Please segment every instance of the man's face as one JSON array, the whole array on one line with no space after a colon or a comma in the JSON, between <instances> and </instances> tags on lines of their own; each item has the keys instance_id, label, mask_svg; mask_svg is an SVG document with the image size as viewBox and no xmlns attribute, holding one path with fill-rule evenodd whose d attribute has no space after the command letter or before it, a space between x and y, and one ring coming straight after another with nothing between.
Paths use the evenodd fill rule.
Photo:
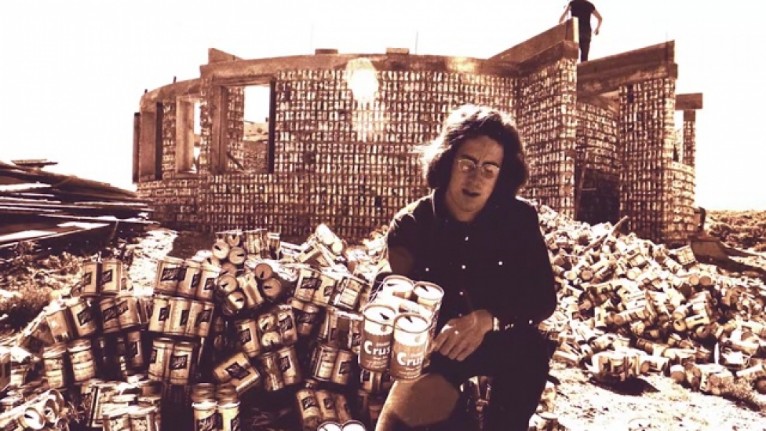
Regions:
<instances>
[{"instance_id":1,"label":"man's face","mask_svg":"<svg viewBox=\"0 0 766 431\"><path fill-rule=\"evenodd\" d=\"M481 136L469 139L462 143L458 149L451 169L451 173L445 196L446 204L451 214L459 221L468 222L472 221L485 206L494 189L503 160L504 151L502 146L495 140L486 136Z\"/></svg>"}]
</instances>

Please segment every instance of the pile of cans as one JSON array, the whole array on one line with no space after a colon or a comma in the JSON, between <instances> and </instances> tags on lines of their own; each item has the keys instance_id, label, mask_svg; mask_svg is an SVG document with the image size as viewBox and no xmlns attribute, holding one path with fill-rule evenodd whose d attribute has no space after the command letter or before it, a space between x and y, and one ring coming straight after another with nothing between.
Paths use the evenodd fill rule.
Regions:
<instances>
[{"instance_id":1,"label":"pile of cans","mask_svg":"<svg viewBox=\"0 0 766 431\"><path fill-rule=\"evenodd\" d=\"M42 366L36 368L34 362L19 365L14 371L15 377L8 386L13 390L26 390L36 385L54 391L66 400L72 411L68 421L72 427L145 430L159 430L161 388L151 386L151 381L145 378L148 357L146 353L149 340L145 333L151 308L151 296L138 296L128 289L122 262L116 259L105 259L85 263L83 276L78 285L72 287L71 295L54 300L22 331L16 341L19 346L38 355ZM26 429L42 429L26 424Z\"/></svg>"},{"instance_id":2,"label":"pile of cans","mask_svg":"<svg viewBox=\"0 0 766 431\"><path fill-rule=\"evenodd\" d=\"M373 253L359 253L359 249L348 248L326 225L319 225L305 243L297 245L267 239L263 230L220 233L210 253L200 252L204 262L222 268L214 288L216 311L210 336L213 341L208 353L200 356L203 363L210 356L210 373L196 372L197 380L232 385L244 403L250 393L258 394L258 399L287 399L296 413L296 425L307 430L315 430L321 423L329 421L344 423L355 418L373 427L394 379L411 379L420 376L443 292L438 286L418 283L402 278L390 277L373 293L373 280L378 267ZM205 412L195 410L207 408L211 403L194 403L195 429L204 429ZM235 255L244 257L233 262L230 257L237 246L243 250Z\"/></svg>"}]
</instances>

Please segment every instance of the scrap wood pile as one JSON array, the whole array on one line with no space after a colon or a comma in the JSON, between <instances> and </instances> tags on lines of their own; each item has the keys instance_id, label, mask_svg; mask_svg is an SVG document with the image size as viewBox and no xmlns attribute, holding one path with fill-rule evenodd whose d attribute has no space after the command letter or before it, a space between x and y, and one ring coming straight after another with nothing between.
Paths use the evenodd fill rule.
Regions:
<instances>
[{"instance_id":1,"label":"scrap wood pile","mask_svg":"<svg viewBox=\"0 0 766 431\"><path fill-rule=\"evenodd\" d=\"M17 247L24 241L51 244L65 243L75 238L80 241L98 236L133 235L143 231L144 227L149 223L147 219L150 209L145 201L140 200L134 192L118 188L105 183L44 171L26 163L13 164L0 161L0 229L0 251Z\"/></svg>"},{"instance_id":2,"label":"scrap wood pile","mask_svg":"<svg viewBox=\"0 0 766 431\"><path fill-rule=\"evenodd\" d=\"M391 295L373 295L372 281L383 261L383 234L379 230L360 246L350 246L322 225L302 245L288 244L264 230L222 232L215 243L193 256L160 258L150 286L129 282L124 262L114 258L85 264L82 281L71 287L70 298L52 303L9 344L14 357L3 401L16 406L0 418L0 426L32 415L43 399L57 399L56 390L67 402L45 417L77 426L128 429L236 429L314 429L322 421L374 423L394 378L417 377L425 358L417 356L396 364L390 357L397 348L393 343L361 350L367 318L378 318L376 336L393 335L379 321L395 321L385 307L378 306L374 317L360 313L366 302L431 317L434 292L401 279L389 284ZM620 227L607 224L591 226L569 220L542 206L539 216L558 282L559 308L541 327L559 344L553 359L581 368L603 383L623 382L650 373L662 373L695 390L726 396L734 385L764 391L766 383L764 300L766 293L762 282L732 274L717 274L712 267L697 263L688 247L672 250L618 231ZM555 388L547 387L532 423L536 429L559 429L554 410ZM466 385L478 421L486 404L485 379ZM420 342L410 344L405 352L422 352Z\"/></svg>"}]
</instances>

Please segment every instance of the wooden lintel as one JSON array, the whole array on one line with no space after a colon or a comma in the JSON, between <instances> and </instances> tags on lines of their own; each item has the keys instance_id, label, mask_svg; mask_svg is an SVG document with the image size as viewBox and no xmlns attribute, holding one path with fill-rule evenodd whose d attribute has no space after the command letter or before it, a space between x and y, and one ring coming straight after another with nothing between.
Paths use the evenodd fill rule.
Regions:
<instances>
[{"instance_id":1,"label":"wooden lintel","mask_svg":"<svg viewBox=\"0 0 766 431\"><path fill-rule=\"evenodd\" d=\"M703 107L703 93L691 93L689 94L676 94L676 110L684 111L702 109Z\"/></svg>"},{"instance_id":2,"label":"wooden lintel","mask_svg":"<svg viewBox=\"0 0 766 431\"><path fill-rule=\"evenodd\" d=\"M273 58L244 60L233 62L210 64L201 66L201 77L216 85L239 85L266 84L279 72L287 70L313 69L318 70L337 70L345 68L349 61L358 58L368 58L377 70L394 70L459 72L508 76L516 76L519 67L512 63L499 61L491 61L467 57L451 57L426 55L348 54L326 54L324 55L307 55Z\"/></svg>"},{"instance_id":3,"label":"wooden lintel","mask_svg":"<svg viewBox=\"0 0 766 431\"><path fill-rule=\"evenodd\" d=\"M153 90L143 95L140 103L141 111L152 110L157 102L184 96L190 96L199 95L201 92L201 79L192 79L169 84Z\"/></svg>"},{"instance_id":4,"label":"wooden lintel","mask_svg":"<svg viewBox=\"0 0 766 431\"><path fill-rule=\"evenodd\" d=\"M208 48L208 64L216 63L221 62L226 62L230 61L241 60L241 58L234 55L218 49L214 48Z\"/></svg>"},{"instance_id":5,"label":"wooden lintel","mask_svg":"<svg viewBox=\"0 0 766 431\"><path fill-rule=\"evenodd\" d=\"M619 103L614 94L600 94L598 95L591 95L584 97L578 97L577 102L596 106L606 110L616 115L619 109Z\"/></svg>"},{"instance_id":6,"label":"wooden lintel","mask_svg":"<svg viewBox=\"0 0 766 431\"><path fill-rule=\"evenodd\" d=\"M576 43L568 41L563 41L527 59L527 60L520 64L521 73L527 73L538 69L542 66L548 65L563 58L567 58L575 60L578 58L579 52L579 48Z\"/></svg>"},{"instance_id":7,"label":"wooden lintel","mask_svg":"<svg viewBox=\"0 0 766 431\"><path fill-rule=\"evenodd\" d=\"M674 41L670 41L626 52L581 63L578 66L578 77L589 76L595 74L599 74L610 70L635 67L641 67L650 64L671 64L675 62Z\"/></svg>"},{"instance_id":8,"label":"wooden lintel","mask_svg":"<svg viewBox=\"0 0 766 431\"><path fill-rule=\"evenodd\" d=\"M565 22L554 27L504 51L489 58L489 60L500 60L521 63L526 61L544 51L565 41L575 42L574 22L570 19Z\"/></svg>"},{"instance_id":9,"label":"wooden lintel","mask_svg":"<svg viewBox=\"0 0 766 431\"><path fill-rule=\"evenodd\" d=\"M580 75L578 69L578 80L577 84L578 98L581 98L610 92L618 89L622 85L654 79L669 78L677 78L678 74L678 69L676 63L651 63L649 64L636 65L608 70L604 70L599 73L592 73Z\"/></svg>"}]
</instances>

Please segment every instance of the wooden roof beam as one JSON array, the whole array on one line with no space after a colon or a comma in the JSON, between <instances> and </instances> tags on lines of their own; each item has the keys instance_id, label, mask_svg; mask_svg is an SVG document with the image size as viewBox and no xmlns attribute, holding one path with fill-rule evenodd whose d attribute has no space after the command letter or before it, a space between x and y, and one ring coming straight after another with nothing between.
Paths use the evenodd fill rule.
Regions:
<instances>
[{"instance_id":1,"label":"wooden roof beam","mask_svg":"<svg viewBox=\"0 0 766 431\"><path fill-rule=\"evenodd\" d=\"M682 111L703 109L703 93L690 93L688 94L676 94L676 110Z\"/></svg>"},{"instance_id":2,"label":"wooden roof beam","mask_svg":"<svg viewBox=\"0 0 766 431\"><path fill-rule=\"evenodd\" d=\"M615 91L622 85L653 79L664 78L678 78L678 69L674 61L674 42L670 41L652 46L578 64L578 97L586 97Z\"/></svg>"},{"instance_id":3,"label":"wooden roof beam","mask_svg":"<svg viewBox=\"0 0 766 431\"><path fill-rule=\"evenodd\" d=\"M565 41L576 42L574 21L570 19L552 28L489 58L489 60L522 63L543 52Z\"/></svg>"}]
</instances>

